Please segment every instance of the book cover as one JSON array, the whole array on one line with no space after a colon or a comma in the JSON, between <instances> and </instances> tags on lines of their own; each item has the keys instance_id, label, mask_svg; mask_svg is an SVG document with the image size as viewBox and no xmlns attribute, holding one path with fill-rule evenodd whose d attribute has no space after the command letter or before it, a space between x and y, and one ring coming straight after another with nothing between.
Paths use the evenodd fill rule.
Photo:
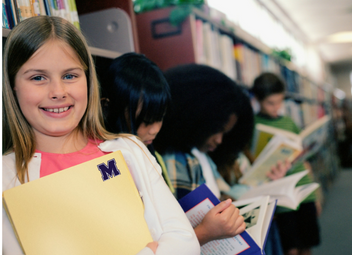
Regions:
<instances>
[{"instance_id":1,"label":"book cover","mask_svg":"<svg viewBox=\"0 0 352 255\"><path fill-rule=\"evenodd\" d=\"M307 152L302 149L300 145L293 142L283 136L275 135L269 142L265 147L260 154L255 160L249 170L240 178L239 182L251 186L258 186L271 180L265 175L270 171L271 167L276 165L278 161L284 162L286 159L290 162L296 162L297 158L303 159L304 154L302 152Z\"/></svg>"},{"instance_id":2,"label":"book cover","mask_svg":"<svg viewBox=\"0 0 352 255\"><path fill-rule=\"evenodd\" d=\"M230 255L239 254L243 255L256 254L262 254L262 251L250 235L245 231L244 232L231 238L229 238L211 241L201 246L201 254L204 255L216 254L221 255ZM178 201L185 212L193 227L196 227L202 220L207 212L216 205L221 202L209 189L205 184L203 184L197 188Z\"/></svg>"},{"instance_id":3,"label":"book cover","mask_svg":"<svg viewBox=\"0 0 352 255\"><path fill-rule=\"evenodd\" d=\"M78 165L10 189L3 192L3 203L25 255L32 255L93 254L119 254L130 255L135 254L145 247L152 239L144 217L144 205L125 162L121 152L117 151Z\"/></svg>"},{"instance_id":4,"label":"book cover","mask_svg":"<svg viewBox=\"0 0 352 255\"><path fill-rule=\"evenodd\" d=\"M313 143L317 142L315 147L320 144L324 137L326 133L327 128L327 124L330 120L329 116L325 115L325 116L307 126L298 134L285 130L277 128L262 124L256 124L253 139L251 150L252 154L257 158L269 142L275 135L280 135L286 137L290 140L301 146L303 150L306 148L312 147Z\"/></svg>"}]
</instances>

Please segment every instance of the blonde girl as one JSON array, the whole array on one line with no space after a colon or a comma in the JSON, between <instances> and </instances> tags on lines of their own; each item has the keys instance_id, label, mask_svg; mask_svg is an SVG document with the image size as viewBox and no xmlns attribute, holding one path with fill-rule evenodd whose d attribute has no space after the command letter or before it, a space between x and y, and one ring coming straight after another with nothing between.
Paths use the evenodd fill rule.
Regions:
<instances>
[{"instance_id":1,"label":"blonde girl","mask_svg":"<svg viewBox=\"0 0 352 255\"><path fill-rule=\"evenodd\" d=\"M107 132L103 126L98 83L92 58L85 40L81 33L70 23L58 17L39 16L24 20L13 29L7 39L4 51L3 62L3 149L5 153L2 158L3 182L3 191L108 153L117 150L121 150L139 191L143 196L145 210L144 215L154 241L137 254L199 254L199 244L188 220L160 175L160 167L141 141L133 136L125 134L115 135ZM6 214L3 208L3 254L23 254Z\"/></svg>"}]
</instances>

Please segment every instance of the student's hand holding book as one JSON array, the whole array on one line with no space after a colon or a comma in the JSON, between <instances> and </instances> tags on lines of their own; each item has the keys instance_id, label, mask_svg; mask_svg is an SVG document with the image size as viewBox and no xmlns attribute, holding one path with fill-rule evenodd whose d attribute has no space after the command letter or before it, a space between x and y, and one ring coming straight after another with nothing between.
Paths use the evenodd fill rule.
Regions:
<instances>
[{"instance_id":1,"label":"student's hand holding book","mask_svg":"<svg viewBox=\"0 0 352 255\"><path fill-rule=\"evenodd\" d=\"M289 160L287 158L284 162L280 161L278 161L276 165L271 167L271 170L265 175L272 180L276 180L285 177L287 172L292 166Z\"/></svg>"},{"instance_id":2,"label":"student's hand holding book","mask_svg":"<svg viewBox=\"0 0 352 255\"><path fill-rule=\"evenodd\" d=\"M214 207L207 213L202 221L195 229L196 234L201 245L202 245L212 240L221 239L234 236L243 232L246 226L244 222L244 218L239 214L239 209L235 207L232 203L231 199L227 199L227 200L220 203Z\"/></svg>"}]
</instances>

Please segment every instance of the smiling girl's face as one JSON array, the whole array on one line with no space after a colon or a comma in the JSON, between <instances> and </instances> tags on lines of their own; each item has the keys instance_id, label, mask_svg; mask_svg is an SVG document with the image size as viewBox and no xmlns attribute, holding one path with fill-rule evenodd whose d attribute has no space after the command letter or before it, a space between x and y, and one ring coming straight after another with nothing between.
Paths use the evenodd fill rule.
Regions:
<instances>
[{"instance_id":1,"label":"smiling girl's face","mask_svg":"<svg viewBox=\"0 0 352 255\"><path fill-rule=\"evenodd\" d=\"M65 43L57 40L49 40L33 54L31 58L20 68L15 77L15 83L14 90L22 112L26 119L32 127L37 138L48 136L55 137L63 137L67 136L77 127L85 112L87 107L87 81L84 69L73 49Z\"/></svg>"}]
</instances>

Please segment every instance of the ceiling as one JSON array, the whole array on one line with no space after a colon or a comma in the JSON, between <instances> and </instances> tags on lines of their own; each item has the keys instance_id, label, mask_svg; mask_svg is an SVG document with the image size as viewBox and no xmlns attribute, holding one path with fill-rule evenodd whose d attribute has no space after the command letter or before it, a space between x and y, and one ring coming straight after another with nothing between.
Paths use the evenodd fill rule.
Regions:
<instances>
[{"instance_id":1,"label":"ceiling","mask_svg":"<svg viewBox=\"0 0 352 255\"><path fill-rule=\"evenodd\" d=\"M332 43L328 41L330 35L340 32L344 32L348 31L352 33L352 0L259 0L265 6L291 30L296 37L308 44L317 48L322 59L326 62L330 64L352 63L352 37L350 42L340 43Z\"/></svg>"}]
</instances>

